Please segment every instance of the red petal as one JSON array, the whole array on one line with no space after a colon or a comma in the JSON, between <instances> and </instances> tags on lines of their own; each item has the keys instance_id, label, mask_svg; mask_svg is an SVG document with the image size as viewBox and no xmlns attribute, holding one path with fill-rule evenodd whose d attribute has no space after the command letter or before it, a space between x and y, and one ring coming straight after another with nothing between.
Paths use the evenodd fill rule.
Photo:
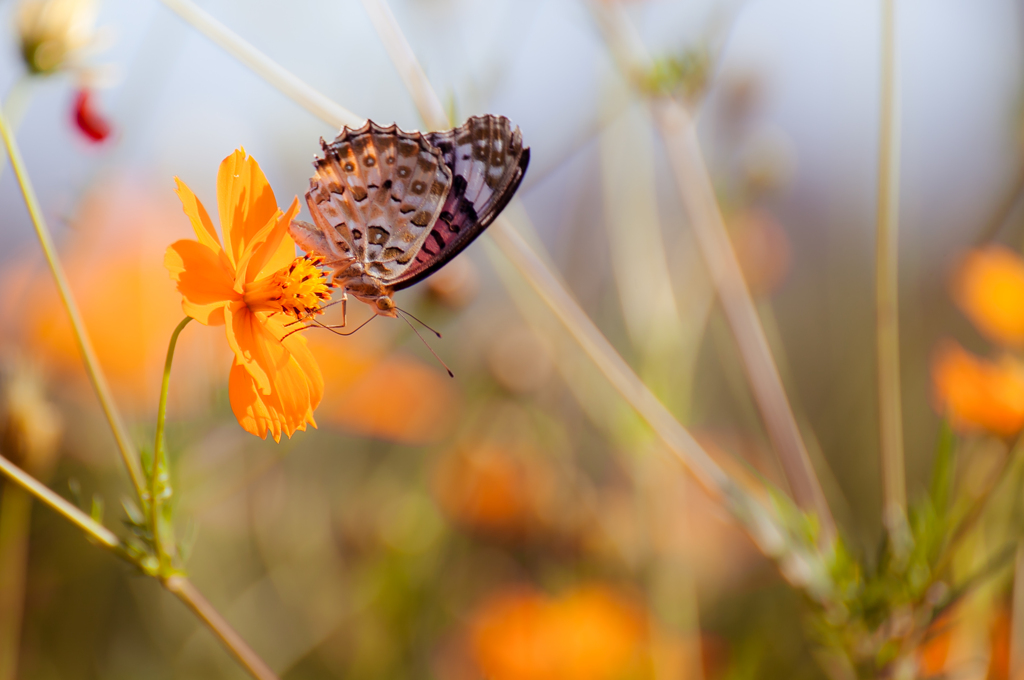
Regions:
<instances>
[{"instance_id":1,"label":"red petal","mask_svg":"<svg viewBox=\"0 0 1024 680\"><path fill-rule=\"evenodd\" d=\"M102 142L112 133L112 125L96 110L92 91L85 89L80 89L76 96L74 108L75 122L78 129L89 139L94 142Z\"/></svg>"}]
</instances>

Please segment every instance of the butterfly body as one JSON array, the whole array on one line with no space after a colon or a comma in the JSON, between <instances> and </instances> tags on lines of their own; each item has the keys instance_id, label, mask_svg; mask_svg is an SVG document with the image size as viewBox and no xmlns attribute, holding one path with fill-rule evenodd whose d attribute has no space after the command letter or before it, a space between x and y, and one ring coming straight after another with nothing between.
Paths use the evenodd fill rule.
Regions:
<instances>
[{"instance_id":1,"label":"butterfly body","mask_svg":"<svg viewBox=\"0 0 1024 680\"><path fill-rule=\"evenodd\" d=\"M404 132L394 125L382 127L370 122L355 131L346 127L332 143L321 142L325 156L314 161L315 173L305 196L314 224L293 220L290 231L299 246L324 258L325 264L334 270L333 280L343 291L370 305L378 315L396 317L392 294L427 277L468 246L501 212L520 184L529 160L529 149L522 146L521 133L504 117L490 115L470 118L464 125L448 131L424 134Z\"/></svg>"}]
</instances>

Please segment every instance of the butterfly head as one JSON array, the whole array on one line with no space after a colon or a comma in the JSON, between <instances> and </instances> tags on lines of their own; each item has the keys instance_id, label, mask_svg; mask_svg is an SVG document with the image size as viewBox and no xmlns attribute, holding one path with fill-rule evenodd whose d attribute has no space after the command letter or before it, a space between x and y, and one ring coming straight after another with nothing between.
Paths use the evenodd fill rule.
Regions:
<instances>
[{"instance_id":1,"label":"butterfly head","mask_svg":"<svg viewBox=\"0 0 1024 680\"><path fill-rule=\"evenodd\" d=\"M376 298L373 304L374 310L377 315L385 316L393 318L397 318L397 307L389 294Z\"/></svg>"}]
</instances>

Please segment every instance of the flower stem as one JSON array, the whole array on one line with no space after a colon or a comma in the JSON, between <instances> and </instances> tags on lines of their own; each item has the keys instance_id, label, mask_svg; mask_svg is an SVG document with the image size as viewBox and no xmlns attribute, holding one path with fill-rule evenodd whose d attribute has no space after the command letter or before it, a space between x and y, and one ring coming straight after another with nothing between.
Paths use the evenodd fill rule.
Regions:
<instances>
[{"instance_id":1,"label":"flower stem","mask_svg":"<svg viewBox=\"0 0 1024 680\"><path fill-rule=\"evenodd\" d=\"M880 427L880 446L883 482L883 520L895 550L904 550L909 539L906 512L906 493L901 404L898 315L898 247L899 173L899 103L897 89L897 71L895 17L895 0L882 0L882 42L881 103L876 240L876 296L878 379Z\"/></svg>"},{"instance_id":2,"label":"flower stem","mask_svg":"<svg viewBox=\"0 0 1024 680\"><path fill-rule=\"evenodd\" d=\"M160 392L152 466L149 480L150 520L155 546L161 569L169 567L171 552L168 548L168 538L164 534L164 524L161 520L162 496L167 483L164 435L166 416L166 411L171 369L176 345L179 335L192 318L186 316L173 331L168 346Z\"/></svg>"},{"instance_id":3,"label":"flower stem","mask_svg":"<svg viewBox=\"0 0 1024 680\"><path fill-rule=\"evenodd\" d=\"M142 499L145 487L145 480L137 456L103 373L59 259L50 233L12 131L3 112L0 110L0 131L37 235L57 286L61 299L70 319L76 341L82 354L86 369L112 431L138 497Z\"/></svg>"},{"instance_id":4,"label":"flower stem","mask_svg":"<svg viewBox=\"0 0 1024 680\"><path fill-rule=\"evenodd\" d=\"M257 680L277 680L277 676L261 658L256 654L223 617L195 587L186 577L175 575L162 580L165 588L176 596L200 619L204 622L244 668Z\"/></svg>"},{"instance_id":5,"label":"flower stem","mask_svg":"<svg viewBox=\"0 0 1024 680\"><path fill-rule=\"evenodd\" d=\"M0 473L6 476L13 482L74 524L99 544L119 555L123 555L121 543L115 534L94 520L75 506L51 490L5 457L0 456Z\"/></svg>"}]
</instances>

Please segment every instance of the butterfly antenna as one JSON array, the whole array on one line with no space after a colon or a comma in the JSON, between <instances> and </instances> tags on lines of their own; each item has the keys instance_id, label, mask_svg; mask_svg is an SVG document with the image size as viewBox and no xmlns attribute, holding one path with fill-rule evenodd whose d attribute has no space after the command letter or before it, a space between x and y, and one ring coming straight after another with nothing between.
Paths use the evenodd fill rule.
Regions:
<instances>
[{"instance_id":1,"label":"butterfly antenna","mask_svg":"<svg viewBox=\"0 0 1024 680\"><path fill-rule=\"evenodd\" d=\"M442 338L442 335L437 331L412 314L405 310L395 307L396 311L401 312L420 324L425 328L437 336L438 340Z\"/></svg>"},{"instance_id":2,"label":"butterfly antenna","mask_svg":"<svg viewBox=\"0 0 1024 680\"><path fill-rule=\"evenodd\" d=\"M454 374L451 370L445 363L436 353L409 320L403 316L401 317L423 343L435 358L447 371L450 377L454 378ZM439 333L437 337L440 337Z\"/></svg>"}]
</instances>

